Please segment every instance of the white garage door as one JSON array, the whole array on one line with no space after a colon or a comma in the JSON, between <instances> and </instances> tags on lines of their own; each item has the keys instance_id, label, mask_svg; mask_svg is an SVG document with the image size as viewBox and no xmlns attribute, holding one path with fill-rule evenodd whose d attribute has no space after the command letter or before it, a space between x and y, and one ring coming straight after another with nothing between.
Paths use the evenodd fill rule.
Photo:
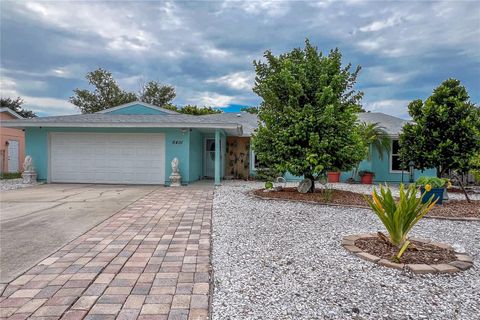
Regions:
<instances>
[{"instance_id":1,"label":"white garage door","mask_svg":"<svg viewBox=\"0 0 480 320\"><path fill-rule=\"evenodd\" d=\"M165 138L163 134L111 134L77 133L55 133L51 136L50 159L51 182L92 183L141 184L165 184Z\"/></svg>"}]
</instances>

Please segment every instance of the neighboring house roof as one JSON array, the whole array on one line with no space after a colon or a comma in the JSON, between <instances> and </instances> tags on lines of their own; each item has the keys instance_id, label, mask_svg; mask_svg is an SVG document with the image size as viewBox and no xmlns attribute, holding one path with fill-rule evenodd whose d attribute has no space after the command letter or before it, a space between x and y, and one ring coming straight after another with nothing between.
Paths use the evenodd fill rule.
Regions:
<instances>
[{"instance_id":1,"label":"neighboring house roof","mask_svg":"<svg viewBox=\"0 0 480 320\"><path fill-rule=\"evenodd\" d=\"M403 126L410 121L393 116L382 113L376 112L365 112L363 113L359 113L358 116L360 121L368 123L376 123L380 126L391 136L398 136L402 130Z\"/></svg>"},{"instance_id":2,"label":"neighboring house roof","mask_svg":"<svg viewBox=\"0 0 480 320\"><path fill-rule=\"evenodd\" d=\"M139 101L135 101L133 102L132 102L113 107L96 112L98 114L103 114L112 112L137 105L140 105L147 108L161 112L167 114L179 114L178 112L163 108L154 105Z\"/></svg>"},{"instance_id":3,"label":"neighboring house roof","mask_svg":"<svg viewBox=\"0 0 480 320\"><path fill-rule=\"evenodd\" d=\"M215 114L203 115L199 117L210 120L215 121L230 123L237 123L241 125L243 129L243 136L251 136L256 128L258 127L258 117L257 115L245 112L241 112L235 113L228 112L226 113Z\"/></svg>"},{"instance_id":4,"label":"neighboring house roof","mask_svg":"<svg viewBox=\"0 0 480 320\"><path fill-rule=\"evenodd\" d=\"M6 112L7 113L8 113L14 117L18 119L24 119L23 117L14 111L7 107L4 107L0 108L0 113Z\"/></svg>"}]
</instances>

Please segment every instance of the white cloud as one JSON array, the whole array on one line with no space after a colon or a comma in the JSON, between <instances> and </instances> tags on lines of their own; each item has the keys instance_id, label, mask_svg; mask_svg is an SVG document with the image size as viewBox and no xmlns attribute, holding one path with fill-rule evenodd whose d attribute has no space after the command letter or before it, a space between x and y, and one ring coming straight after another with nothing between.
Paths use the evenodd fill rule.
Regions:
<instances>
[{"instance_id":1,"label":"white cloud","mask_svg":"<svg viewBox=\"0 0 480 320\"><path fill-rule=\"evenodd\" d=\"M409 117L407 107L411 100L397 99L387 99L385 100L380 100L368 103L368 102L364 105L365 110L375 112L380 112L395 116L406 119L410 118Z\"/></svg>"},{"instance_id":2,"label":"white cloud","mask_svg":"<svg viewBox=\"0 0 480 320\"><path fill-rule=\"evenodd\" d=\"M413 78L416 74L420 73L422 68L418 67L414 70L404 71L398 71L394 72L387 69L387 67L381 66L374 66L372 67L367 67L362 70L364 74L362 74L361 78L366 80L369 83L385 85L392 84L400 85L405 83L409 80Z\"/></svg>"},{"instance_id":3,"label":"white cloud","mask_svg":"<svg viewBox=\"0 0 480 320\"><path fill-rule=\"evenodd\" d=\"M240 71L242 72L237 72L225 75L220 77L208 79L207 78L206 83L215 83L229 87L233 89L240 90L250 91L252 89L254 82L254 76L252 72L244 71Z\"/></svg>"},{"instance_id":4,"label":"white cloud","mask_svg":"<svg viewBox=\"0 0 480 320\"><path fill-rule=\"evenodd\" d=\"M198 93L196 97L189 99L188 98L189 103L198 105L203 106L222 107L226 106L235 101L236 101L236 97L232 96L224 95L213 92L200 92L202 93Z\"/></svg>"},{"instance_id":5,"label":"white cloud","mask_svg":"<svg viewBox=\"0 0 480 320\"><path fill-rule=\"evenodd\" d=\"M393 16L385 20L378 20L371 23L363 27L361 27L358 29L362 32L374 32L379 31L386 28L394 26L400 23L401 19L395 16Z\"/></svg>"}]
</instances>

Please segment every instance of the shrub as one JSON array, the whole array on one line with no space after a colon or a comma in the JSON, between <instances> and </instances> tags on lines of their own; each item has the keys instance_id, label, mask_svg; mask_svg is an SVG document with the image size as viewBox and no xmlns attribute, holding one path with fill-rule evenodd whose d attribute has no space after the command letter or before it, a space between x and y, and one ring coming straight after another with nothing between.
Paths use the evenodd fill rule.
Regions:
<instances>
[{"instance_id":1,"label":"shrub","mask_svg":"<svg viewBox=\"0 0 480 320\"><path fill-rule=\"evenodd\" d=\"M6 172L1 174L1 179L16 179L21 178L21 173L19 172Z\"/></svg>"},{"instance_id":2,"label":"shrub","mask_svg":"<svg viewBox=\"0 0 480 320\"><path fill-rule=\"evenodd\" d=\"M428 185L432 188L439 188L450 187L451 185L449 179L444 178L430 177L423 176L418 179L417 178L416 185L418 186L427 187Z\"/></svg>"},{"instance_id":3,"label":"shrub","mask_svg":"<svg viewBox=\"0 0 480 320\"><path fill-rule=\"evenodd\" d=\"M389 187L380 186L380 195L374 187L372 194L372 199L364 197L374 212L379 218L387 230L389 235L388 239L391 244L399 248L399 252L394 260L399 260L406 248L410 243L407 239L408 234L415 224L435 205L436 201L432 201L433 197L429 199L426 203L422 203L422 197L416 198L417 189L415 185L411 185L405 190L404 185L401 183L399 200L396 202Z\"/></svg>"}]
</instances>

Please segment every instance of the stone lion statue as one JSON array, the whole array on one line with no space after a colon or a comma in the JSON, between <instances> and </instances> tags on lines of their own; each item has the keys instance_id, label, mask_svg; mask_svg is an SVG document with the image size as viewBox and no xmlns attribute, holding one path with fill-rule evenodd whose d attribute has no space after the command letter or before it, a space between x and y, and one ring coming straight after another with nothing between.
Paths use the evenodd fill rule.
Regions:
<instances>
[{"instance_id":1,"label":"stone lion statue","mask_svg":"<svg viewBox=\"0 0 480 320\"><path fill-rule=\"evenodd\" d=\"M172 173L178 173L179 160L175 157L172 161L171 163L172 169Z\"/></svg>"},{"instance_id":2,"label":"stone lion statue","mask_svg":"<svg viewBox=\"0 0 480 320\"><path fill-rule=\"evenodd\" d=\"M23 167L23 171L26 172L30 172L34 171L33 163L32 158L30 155L27 155L24 160Z\"/></svg>"}]
</instances>

